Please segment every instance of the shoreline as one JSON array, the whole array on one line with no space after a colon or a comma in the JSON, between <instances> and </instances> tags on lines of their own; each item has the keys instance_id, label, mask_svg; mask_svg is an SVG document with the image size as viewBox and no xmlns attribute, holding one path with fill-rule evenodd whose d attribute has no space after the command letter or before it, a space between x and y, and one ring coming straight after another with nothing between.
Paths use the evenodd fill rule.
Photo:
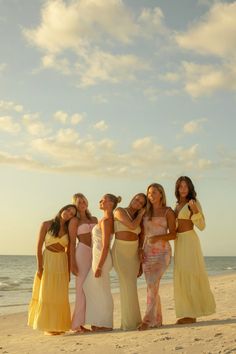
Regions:
<instances>
[{"instance_id":1,"label":"shoreline","mask_svg":"<svg viewBox=\"0 0 236 354\"><path fill-rule=\"evenodd\" d=\"M4 306L0 306L0 318L1 320L1 316L6 316L6 315L23 313L27 312L28 308L28 303L23 303L25 304L11 304ZM223 272L218 272L215 274L208 275L209 279L220 276L221 277L226 277L230 275L236 274L236 270L227 270L227 275ZM161 285L167 284L171 284L173 282L173 278L171 279L162 279L161 281ZM146 285L147 284L143 283L142 284L138 284L138 291L144 289L146 289ZM111 289L112 294L119 294L119 287L117 287ZM75 297L75 291L71 293L68 295L71 297ZM73 307L75 301L70 299L70 305ZM11 311L4 311L5 309L9 309Z\"/></svg>"},{"instance_id":2,"label":"shoreline","mask_svg":"<svg viewBox=\"0 0 236 354\"><path fill-rule=\"evenodd\" d=\"M119 329L120 321L120 308L119 293L113 294L115 308L114 313L114 329L112 332L81 335L75 334L68 332L64 335L52 337L45 336L42 332L30 329L27 325L27 312L8 314L0 316L0 353L21 354L41 354L45 352L48 354L56 354L62 352L99 353L105 352L111 354L119 354L123 353L138 354L144 353L173 354L171 353L208 354L223 353L228 354L236 352L236 341L235 337L236 329L236 302L234 301L236 290L236 278L235 274L219 275L209 277L211 288L215 296L217 307L217 312L211 316L199 318L196 324L175 326L176 319L174 309L173 288L172 282L161 283L160 294L162 303L163 319L164 324L161 328L153 329L141 332L137 331L122 331ZM141 311L143 316L146 306L146 288L139 288L138 291Z\"/></svg>"},{"instance_id":3,"label":"shoreline","mask_svg":"<svg viewBox=\"0 0 236 354\"><path fill-rule=\"evenodd\" d=\"M27 312L8 314L0 316L0 353L23 354L41 354L45 352L48 354L57 354L61 352L77 352L89 354L97 353L120 354L158 353L169 354L173 353L206 354L225 353L227 354L236 352L236 341L235 337L236 329L236 303L235 299L236 287L236 273L228 275L218 275L209 277L211 288L215 296L217 308L217 312L210 316L198 318L197 323L189 325L175 325L176 320L174 308L173 289L172 282L166 282L161 284L160 289L163 317L163 327L140 332L138 331L122 331L119 329L120 321L120 304L119 293L113 294L115 308L114 313L114 329L112 332L81 335L75 334L68 332L64 335L52 337L44 336L43 332L31 329L27 325ZM146 306L146 288L139 288L138 291L141 311L143 316Z\"/></svg>"}]
</instances>

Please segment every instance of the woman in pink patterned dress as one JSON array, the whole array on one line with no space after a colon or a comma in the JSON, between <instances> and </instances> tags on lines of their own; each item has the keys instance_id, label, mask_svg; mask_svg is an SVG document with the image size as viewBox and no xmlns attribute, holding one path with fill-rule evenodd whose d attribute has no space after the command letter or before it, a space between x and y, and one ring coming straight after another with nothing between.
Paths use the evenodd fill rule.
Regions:
<instances>
[{"instance_id":1,"label":"woman in pink patterned dress","mask_svg":"<svg viewBox=\"0 0 236 354\"><path fill-rule=\"evenodd\" d=\"M164 189L160 184L154 183L147 188L148 207L146 215L143 221L143 236L144 240L143 245L143 249L140 254L143 265L143 269L147 284L147 306L145 315L141 324L138 330L145 330L154 327L158 327L162 325L162 315L160 298L159 293L159 287L161 278L171 262L171 247L169 241L176 238L176 232L175 215L172 209L166 206L166 198Z\"/></svg>"}]
</instances>

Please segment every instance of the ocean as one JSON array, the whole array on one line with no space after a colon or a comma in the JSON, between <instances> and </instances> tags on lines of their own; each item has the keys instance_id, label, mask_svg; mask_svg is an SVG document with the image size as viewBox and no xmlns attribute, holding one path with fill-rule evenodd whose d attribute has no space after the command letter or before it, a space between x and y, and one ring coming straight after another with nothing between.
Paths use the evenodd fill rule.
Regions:
<instances>
[{"instance_id":1,"label":"ocean","mask_svg":"<svg viewBox=\"0 0 236 354\"><path fill-rule=\"evenodd\" d=\"M30 300L34 275L36 270L36 256L16 256L0 255L0 315L19 312L26 311ZM236 257L205 257L206 268L209 275L228 274L236 272ZM111 275L111 281L112 291L115 292L119 291L119 286L117 276L113 269ZM168 270L163 277L162 282L172 281L173 275L173 260ZM74 302L75 298L75 290L74 286L75 280L73 275L70 282L70 302ZM145 287L145 280L143 276L138 279L138 287Z\"/></svg>"}]
</instances>

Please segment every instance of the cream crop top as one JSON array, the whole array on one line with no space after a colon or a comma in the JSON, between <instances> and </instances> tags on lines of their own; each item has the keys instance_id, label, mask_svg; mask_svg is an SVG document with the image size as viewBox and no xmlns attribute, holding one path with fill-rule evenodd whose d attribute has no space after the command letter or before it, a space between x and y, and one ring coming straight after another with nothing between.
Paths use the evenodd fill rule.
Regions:
<instances>
[{"instance_id":1,"label":"cream crop top","mask_svg":"<svg viewBox=\"0 0 236 354\"><path fill-rule=\"evenodd\" d=\"M134 233L138 235L141 233L141 228L139 225L137 228L133 229L131 229L125 225L119 220L115 218L114 219L114 230L115 234L117 232L125 231Z\"/></svg>"},{"instance_id":2,"label":"cream crop top","mask_svg":"<svg viewBox=\"0 0 236 354\"><path fill-rule=\"evenodd\" d=\"M199 210L199 212L195 214L192 214L188 207L188 203L185 204L180 210L178 214L177 219L190 220L191 220L196 227L200 230L203 230L205 227L205 220L200 203L198 202L200 201L196 201L197 206Z\"/></svg>"},{"instance_id":3,"label":"cream crop top","mask_svg":"<svg viewBox=\"0 0 236 354\"><path fill-rule=\"evenodd\" d=\"M57 243L61 244L64 248L68 246L69 241L68 234L64 234L64 235L60 237L56 237L52 235L51 235L48 231L45 237L45 247L50 246Z\"/></svg>"}]
</instances>

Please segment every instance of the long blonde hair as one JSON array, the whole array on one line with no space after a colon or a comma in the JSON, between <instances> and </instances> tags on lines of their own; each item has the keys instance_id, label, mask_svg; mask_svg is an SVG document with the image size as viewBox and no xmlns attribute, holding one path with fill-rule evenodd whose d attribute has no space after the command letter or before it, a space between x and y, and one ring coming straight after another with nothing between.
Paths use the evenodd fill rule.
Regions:
<instances>
[{"instance_id":1,"label":"long blonde hair","mask_svg":"<svg viewBox=\"0 0 236 354\"><path fill-rule=\"evenodd\" d=\"M161 196L161 202L163 207L166 207L166 196L165 191L162 185L157 183L151 183L147 188L147 193L146 191L147 199L147 210L146 215L151 219L153 215L153 207L148 198L148 192L151 187L152 187L156 189L160 192Z\"/></svg>"},{"instance_id":2,"label":"long blonde hair","mask_svg":"<svg viewBox=\"0 0 236 354\"><path fill-rule=\"evenodd\" d=\"M83 199L86 202L87 208L85 212L85 213L87 217L87 218L91 220L92 218L92 216L88 208L88 201L86 197L81 193L78 193L74 194L72 198L72 202L75 206L76 202L76 200L79 198ZM80 220L80 215L77 209L77 216Z\"/></svg>"}]
</instances>

